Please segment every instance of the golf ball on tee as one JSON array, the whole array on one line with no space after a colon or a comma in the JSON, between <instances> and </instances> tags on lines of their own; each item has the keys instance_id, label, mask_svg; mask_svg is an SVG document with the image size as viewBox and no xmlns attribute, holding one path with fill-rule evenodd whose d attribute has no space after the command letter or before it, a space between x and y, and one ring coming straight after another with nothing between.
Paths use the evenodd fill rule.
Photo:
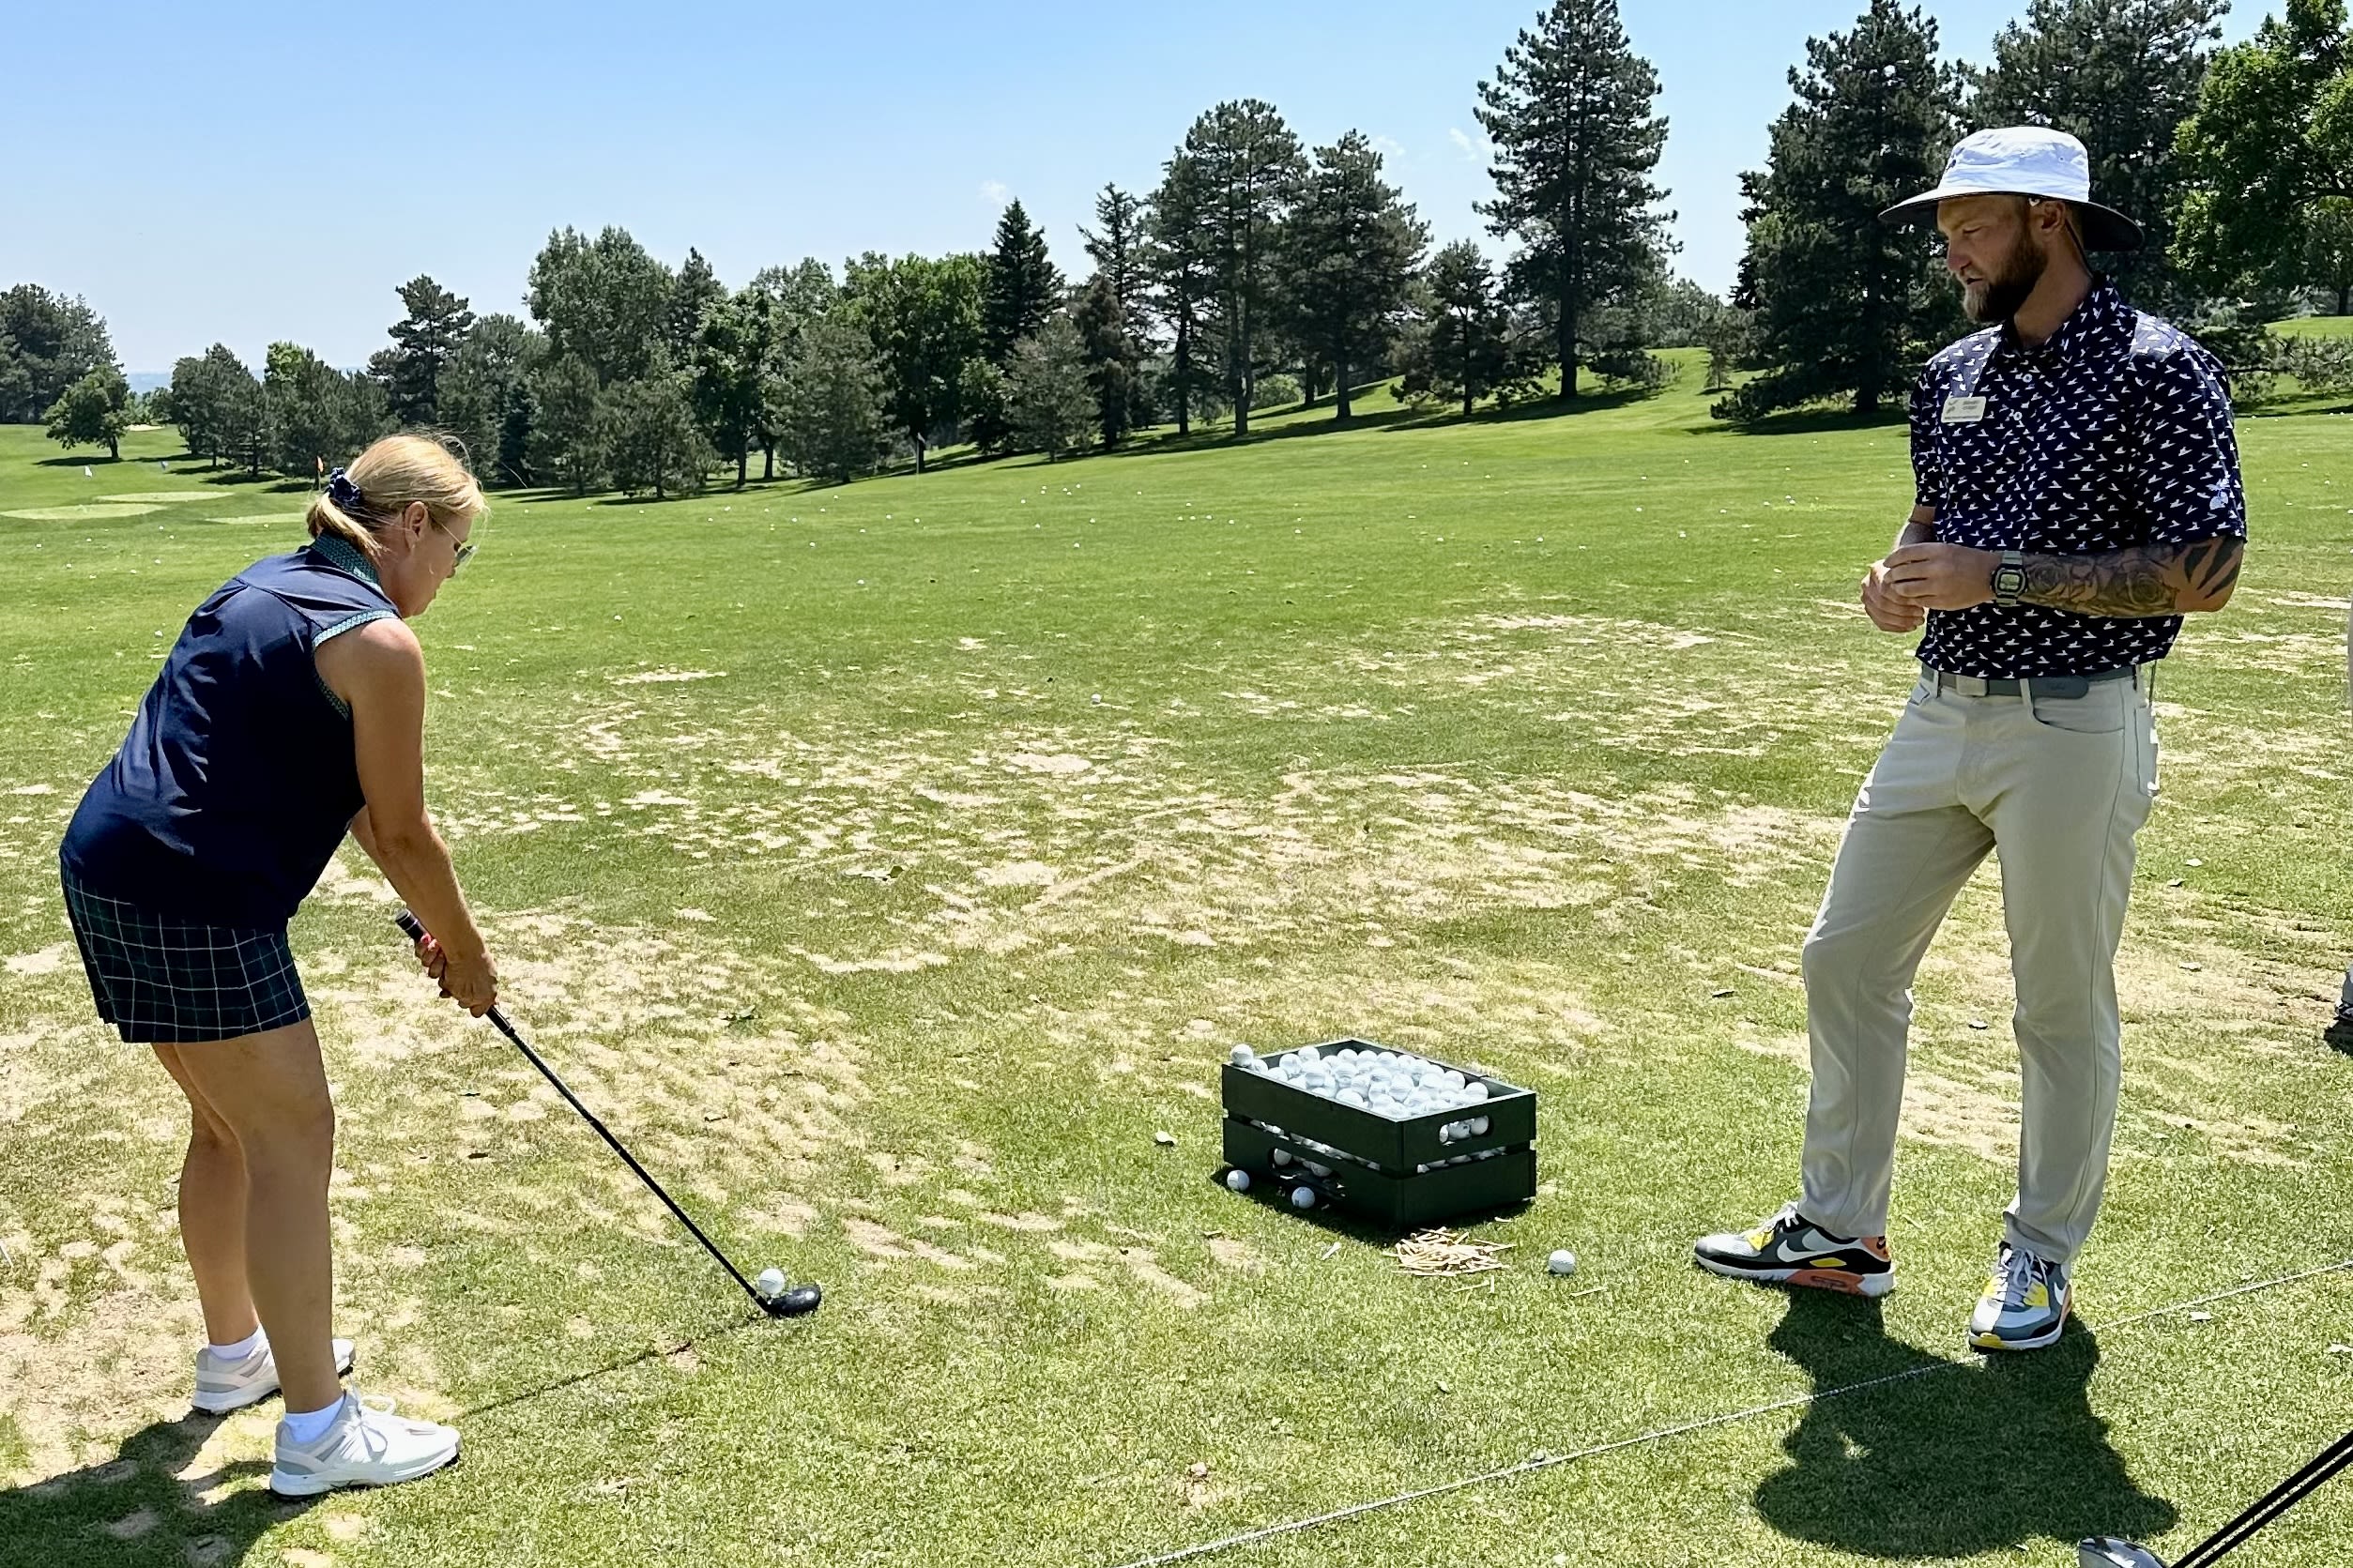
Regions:
<instances>
[{"instance_id":1,"label":"golf ball on tee","mask_svg":"<svg viewBox=\"0 0 2353 1568\"><path fill-rule=\"evenodd\" d=\"M1248 1191L1251 1185L1251 1178L1247 1172L1238 1168L1229 1171L1224 1183L1234 1193L1244 1193Z\"/></svg>"},{"instance_id":2,"label":"golf ball on tee","mask_svg":"<svg viewBox=\"0 0 2353 1568\"><path fill-rule=\"evenodd\" d=\"M1577 1267L1577 1260L1573 1252L1563 1249L1552 1251L1548 1260L1548 1269L1551 1274L1565 1276L1573 1274Z\"/></svg>"},{"instance_id":3,"label":"golf ball on tee","mask_svg":"<svg viewBox=\"0 0 2353 1568\"><path fill-rule=\"evenodd\" d=\"M783 1295L787 1287L787 1277L781 1270L772 1267L762 1271L756 1280L756 1288L763 1298L772 1300Z\"/></svg>"}]
</instances>

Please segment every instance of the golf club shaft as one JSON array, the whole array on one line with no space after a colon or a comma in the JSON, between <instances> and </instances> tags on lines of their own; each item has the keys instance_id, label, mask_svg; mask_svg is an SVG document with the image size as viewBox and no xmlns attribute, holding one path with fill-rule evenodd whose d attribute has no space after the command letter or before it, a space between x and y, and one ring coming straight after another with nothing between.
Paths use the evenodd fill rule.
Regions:
<instances>
[{"instance_id":1,"label":"golf club shaft","mask_svg":"<svg viewBox=\"0 0 2353 1568\"><path fill-rule=\"evenodd\" d=\"M582 1103L495 1006L484 1015L525 1057L614 1151L742 1289L764 1311L768 1305L753 1285L591 1110ZM394 920L412 942L422 939L428 933L410 912L404 910Z\"/></svg>"},{"instance_id":2,"label":"golf club shaft","mask_svg":"<svg viewBox=\"0 0 2353 1568\"><path fill-rule=\"evenodd\" d=\"M2349 1434L2274 1488L2180 1559L2176 1568L2207 1568L2353 1462L2353 1434Z\"/></svg>"}]
</instances>

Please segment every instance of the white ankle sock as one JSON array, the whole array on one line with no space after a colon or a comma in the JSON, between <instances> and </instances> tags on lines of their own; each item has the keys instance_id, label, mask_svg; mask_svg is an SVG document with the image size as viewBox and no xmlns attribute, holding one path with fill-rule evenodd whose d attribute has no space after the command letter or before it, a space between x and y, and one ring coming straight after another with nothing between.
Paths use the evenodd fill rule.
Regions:
<instances>
[{"instance_id":1,"label":"white ankle sock","mask_svg":"<svg viewBox=\"0 0 2353 1568\"><path fill-rule=\"evenodd\" d=\"M267 1343L266 1332L258 1328L244 1339L230 1345L212 1345L208 1347L216 1357L230 1362L241 1362L262 1348Z\"/></svg>"},{"instance_id":2,"label":"white ankle sock","mask_svg":"<svg viewBox=\"0 0 2353 1568\"><path fill-rule=\"evenodd\" d=\"M307 1446L318 1440L329 1430L342 1407L341 1397L334 1403L318 1410L298 1413L289 1410L282 1415L281 1425L295 1443Z\"/></svg>"}]
</instances>

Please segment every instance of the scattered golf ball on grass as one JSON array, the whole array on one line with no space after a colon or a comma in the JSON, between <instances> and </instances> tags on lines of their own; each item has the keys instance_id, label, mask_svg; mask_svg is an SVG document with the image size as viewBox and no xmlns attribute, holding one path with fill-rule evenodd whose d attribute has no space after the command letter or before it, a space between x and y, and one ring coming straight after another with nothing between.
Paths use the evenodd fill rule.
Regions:
<instances>
[{"instance_id":1,"label":"scattered golf ball on grass","mask_svg":"<svg viewBox=\"0 0 2353 1568\"><path fill-rule=\"evenodd\" d=\"M1566 1249L1552 1251L1548 1260L1548 1269L1551 1273L1557 1276L1572 1275L1577 1270L1577 1259L1573 1252Z\"/></svg>"},{"instance_id":2,"label":"scattered golf ball on grass","mask_svg":"<svg viewBox=\"0 0 2353 1568\"><path fill-rule=\"evenodd\" d=\"M1250 1176L1246 1171L1237 1168L1228 1172L1224 1181L1229 1189L1236 1193L1246 1193L1250 1188L1252 1183Z\"/></svg>"},{"instance_id":3,"label":"scattered golf ball on grass","mask_svg":"<svg viewBox=\"0 0 2353 1568\"><path fill-rule=\"evenodd\" d=\"M1294 1207L1303 1210L1313 1209L1318 1201L1314 1189L1304 1184L1293 1189L1291 1195L1291 1201Z\"/></svg>"}]
</instances>

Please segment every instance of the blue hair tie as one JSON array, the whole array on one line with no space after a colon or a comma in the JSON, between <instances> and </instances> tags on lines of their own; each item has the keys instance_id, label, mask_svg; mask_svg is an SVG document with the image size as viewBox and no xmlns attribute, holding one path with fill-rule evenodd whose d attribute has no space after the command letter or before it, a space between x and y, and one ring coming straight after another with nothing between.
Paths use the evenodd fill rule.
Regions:
<instances>
[{"instance_id":1,"label":"blue hair tie","mask_svg":"<svg viewBox=\"0 0 2353 1568\"><path fill-rule=\"evenodd\" d=\"M337 467L329 474L326 491L326 497L340 510L348 511L359 508L365 499L360 490L347 476L344 469Z\"/></svg>"}]
</instances>

